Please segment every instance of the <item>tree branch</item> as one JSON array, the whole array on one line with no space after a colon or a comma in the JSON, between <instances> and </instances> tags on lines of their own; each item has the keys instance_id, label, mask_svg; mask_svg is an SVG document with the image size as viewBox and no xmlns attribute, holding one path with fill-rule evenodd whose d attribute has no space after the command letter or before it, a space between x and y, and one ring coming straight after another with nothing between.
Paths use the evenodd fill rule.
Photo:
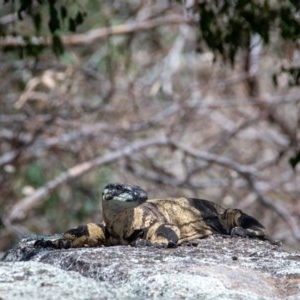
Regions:
<instances>
[{"instance_id":1,"label":"tree branch","mask_svg":"<svg viewBox=\"0 0 300 300\"><path fill-rule=\"evenodd\" d=\"M195 149L185 145L172 141L173 142L171 142L174 147L179 149L189 155L197 159L203 160L210 163L215 163L224 167L228 167L231 169L235 170L237 173L242 174L250 174L254 175L257 174L257 169L254 167L250 165L242 165L228 158L206 152L199 151Z\"/></svg>"},{"instance_id":2,"label":"tree branch","mask_svg":"<svg viewBox=\"0 0 300 300\"><path fill-rule=\"evenodd\" d=\"M253 192L254 192L260 202L264 205L270 208L276 212L288 225L290 228L293 235L296 240L300 241L300 231L296 218L294 218L284 206L279 203L273 201L261 193L255 182L251 176L244 176Z\"/></svg>"},{"instance_id":3,"label":"tree branch","mask_svg":"<svg viewBox=\"0 0 300 300\"><path fill-rule=\"evenodd\" d=\"M94 29L84 33L71 35L62 37L62 44L70 46L76 46L84 44L91 44L99 40L115 35L122 35L136 32L141 31L149 30L157 27L171 25L189 24L193 24L196 20L178 15L169 15L162 17L154 19L136 22L130 22L120 25L110 27L100 28ZM51 45L51 38L42 38L32 37L29 42L20 37L6 36L0 42L0 47L13 47L24 46L29 44L38 45Z\"/></svg>"},{"instance_id":4,"label":"tree branch","mask_svg":"<svg viewBox=\"0 0 300 300\"><path fill-rule=\"evenodd\" d=\"M176 148L180 149L189 155L197 159L205 160L205 161L217 164L224 167L228 167L234 170L240 174L247 182L250 188L255 194L260 202L264 205L272 209L287 223L290 228L295 239L299 241L300 239L300 230L296 220L289 212L285 207L273 201L264 195L263 194L258 187L253 177L258 174L258 169L252 166L248 166L239 164L225 157L218 156L208 153L199 151L190 147L180 144L176 142L171 142Z\"/></svg>"},{"instance_id":5,"label":"tree branch","mask_svg":"<svg viewBox=\"0 0 300 300\"><path fill-rule=\"evenodd\" d=\"M153 146L160 146L168 144L166 138L163 137L161 138L157 138L142 140L116 151L96 157L96 158L86 162L77 165L71 168L59 176L42 187L38 188L33 194L18 201L18 203L13 206L10 212L5 221L6 224L10 224L14 222L19 221L25 218L27 212L34 207L43 199L60 186L68 181L76 178L99 166L107 164L134 153L140 150Z\"/></svg>"}]
</instances>

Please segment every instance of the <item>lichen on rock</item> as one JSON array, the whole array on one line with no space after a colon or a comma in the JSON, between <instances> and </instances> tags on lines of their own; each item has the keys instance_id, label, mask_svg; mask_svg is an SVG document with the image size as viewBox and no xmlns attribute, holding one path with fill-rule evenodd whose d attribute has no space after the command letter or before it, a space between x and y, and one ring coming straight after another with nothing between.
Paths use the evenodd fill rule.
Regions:
<instances>
[{"instance_id":1,"label":"lichen on rock","mask_svg":"<svg viewBox=\"0 0 300 300\"><path fill-rule=\"evenodd\" d=\"M63 281L65 276L70 275L67 287L71 290L74 286L78 286L84 295L88 295L89 291L95 283L99 283L100 290L95 288L95 293L87 298L92 299L114 299L118 298L135 299L233 299L295 299L300 298L300 254L287 251L282 247L272 245L267 242L251 239L231 238L220 236L212 236L206 239L200 240L197 246L183 246L173 249L159 249L151 247L138 248L127 246L121 246L94 248L86 248L62 250L39 249L33 248L34 238L22 239L16 247L7 253L0 265L0 273L6 272L6 276L21 266L31 268L40 268L44 273L34 272L28 277L22 275L21 280L28 286L33 283L31 276L37 276L47 282L49 271L54 277L61 273L65 274L61 278L57 277L58 282ZM59 284L50 290L47 299L62 298L67 299ZM9 285L14 286L14 282L4 282L0 279L0 290ZM87 281L90 285L80 284ZM35 295L30 295L33 300Z\"/></svg>"}]
</instances>

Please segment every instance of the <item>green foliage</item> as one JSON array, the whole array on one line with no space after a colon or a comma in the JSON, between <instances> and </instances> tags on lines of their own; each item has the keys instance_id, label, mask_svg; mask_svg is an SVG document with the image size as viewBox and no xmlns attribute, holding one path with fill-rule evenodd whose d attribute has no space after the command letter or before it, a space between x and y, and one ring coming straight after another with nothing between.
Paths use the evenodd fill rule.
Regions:
<instances>
[{"instance_id":1,"label":"green foliage","mask_svg":"<svg viewBox=\"0 0 300 300\"><path fill-rule=\"evenodd\" d=\"M72 211L73 215L72 217L81 222L94 213L100 210L100 203L101 193L98 193L95 189L96 182L91 184L85 182L84 184L80 183L77 183L77 184L73 186L73 192L74 198L73 202L77 202L79 204L76 210Z\"/></svg>"},{"instance_id":2,"label":"green foliage","mask_svg":"<svg viewBox=\"0 0 300 300\"><path fill-rule=\"evenodd\" d=\"M52 37L52 49L55 55L58 56L62 55L64 52L64 47L62 42L59 36L55 34L53 34Z\"/></svg>"},{"instance_id":3,"label":"green foliage","mask_svg":"<svg viewBox=\"0 0 300 300\"><path fill-rule=\"evenodd\" d=\"M86 16L86 14L77 2L76 0L63 1L49 0L45 1L41 0L21 0L17 1L13 0L5 0L4 3L16 3L15 7L20 21L24 21L28 17L31 19L33 28L33 34L39 37L42 33L43 25L43 20L48 20L47 27L51 35L51 47L53 52L56 56L60 56L65 51L61 39L61 34L64 30L68 30L72 32L76 31L78 26L82 24ZM26 46L20 46L18 50L21 57L26 56L32 56L36 57L46 48L32 41L31 36L26 35L22 35L22 33L17 33L23 37ZM2 26L0 29L0 35L5 37L6 31ZM7 48L8 52L13 48Z\"/></svg>"},{"instance_id":4,"label":"green foliage","mask_svg":"<svg viewBox=\"0 0 300 300\"><path fill-rule=\"evenodd\" d=\"M255 34L259 34L267 45L270 40L271 31L277 30L282 38L286 40L297 40L300 36L300 25L299 21L300 5L298 1L287 0L283 1L273 1L265 0L261 1L253 0L203 0L198 3L199 21L199 25L201 38L211 50L221 55L226 62L228 60L233 63L238 50L241 49L249 48L251 35Z\"/></svg>"},{"instance_id":5,"label":"green foliage","mask_svg":"<svg viewBox=\"0 0 300 300\"><path fill-rule=\"evenodd\" d=\"M44 173L43 167L39 164L35 162L29 164L26 169L25 172L25 179L27 183L27 184L31 185L35 187L39 187L46 183L46 179Z\"/></svg>"},{"instance_id":6,"label":"green foliage","mask_svg":"<svg viewBox=\"0 0 300 300\"><path fill-rule=\"evenodd\" d=\"M202 41L214 52L221 55L224 60L229 61L233 64L237 53L239 49L249 48L251 35L258 33L266 44L270 42L270 36L274 31L278 32L282 39L296 41L300 35L300 26L299 21L300 5L298 1L288 0L281 1L257 0L199 0L196 9L199 15L200 42ZM33 30L34 34L39 36L43 31L43 27L47 27L52 37L52 50L58 56L62 54L64 49L61 40L61 33L65 30L75 32L79 26L85 21L86 13L80 1L72 0L64 0L60 1L54 0L6 0L3 2L14 4L20 20L25 20L27 16L32 19ZM44 48L39 47L38 51L31 49L37 46L29 40L27 35L26 45L27 49L23 54L37 56ZM5 35L5 28L1 27L0 34ZM43 20L47 20L46 24Z\"/></svg>"}]
</instances>

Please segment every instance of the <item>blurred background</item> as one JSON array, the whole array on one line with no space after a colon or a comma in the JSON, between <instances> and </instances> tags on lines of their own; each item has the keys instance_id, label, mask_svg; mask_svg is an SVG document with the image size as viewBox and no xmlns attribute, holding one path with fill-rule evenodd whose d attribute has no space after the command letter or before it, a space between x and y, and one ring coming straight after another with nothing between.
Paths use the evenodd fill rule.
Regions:
<instances>
[{"instance_id":1,"label":"blurred background","mask_svg":"<svg viewBox=\"0 0 300 300\"><path fill-rule=\"evenodd\" d=\"M143 1L6 1L0 3L0 73L0 251L5 251L23 236L31 234L53 234L89 222L101 223L101 192L106 183L119 181L139 185L147 191L149 198L173 196L198 197L214 201L226 207L236 207L256 217L262 223L273 238L282 240L287 248L300 250L300 162L300 100L299 6L297 1Z\"/></svg>"}]
</instances>

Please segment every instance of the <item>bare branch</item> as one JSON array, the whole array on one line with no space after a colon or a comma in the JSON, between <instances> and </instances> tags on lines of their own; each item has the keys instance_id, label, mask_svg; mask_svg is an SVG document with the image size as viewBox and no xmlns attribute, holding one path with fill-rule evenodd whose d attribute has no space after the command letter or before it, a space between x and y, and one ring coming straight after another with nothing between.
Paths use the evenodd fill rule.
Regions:
<instances>
[{"instance_id":1,"label":"bare branch","mask_svg":"<svg viewBox=\"0 0 300 300\"><path fill-rule=\"evenodd\" d=\"M198 151L188 146L182 145L176 142L171 142L175 147L183 151L194 158L204 160L208 162L215 163L224 167L228 167L234 170L240 174L248 183L250 188L256 195L259 201L264 205L270 208L278 214L289 226L292 232L295 239L300 241L300 230L296 220L289 212L285 207L280 204L273 201L263 194L259 189L253 177L258 174L258 169L252 166L247 166L236 163L236 162L224 157L214 155L209 153Z\"/></svg>"},{"instance_id":2,"label":"bare branch","mask_svg":"<svg viewBox=\"0 0 300 300\"><path fill-rule=\"evenodd\" d=\"M0 156L0 167L4 166L5 164L12 163L12 161L22 153L29 158L36 156L39 152L47 150L49 148L56 146L62 146L68 144L73 141L84 137L88 137L98 135L100 130L109 130L110 132L115 131L120 128L113 127L105 124L100 123L93 126L86 127L81 130L72 131L57 137L50 137L45 140L42 138L37 138L34 143L30 143L33 139L33 135L28 133L23 133L16 137L8 130L4 130L0 131L0 138L12 139L16 139L21 142L26 143L28 146L21 149L14 150L6 153Z\"/></svg>"},{"instance_id":3,"label":"bare branch","mask_svg":"<svg viewBox=\"0 0 300 300\"><path fill-rule=\"evenodd\" d=\"M250 174L254 175L257 174L257 169L254 167L250 165L242 165L228 158L206 152L199 151L191 147L172 141L172 145L177 148L189 155L197 159L203 160L210 163L215 163L224 167L228 167L231 169L235 170L237 173L242 174Z\"/></svg>"},{"instance_id":4,"label":"bare branch","mask_svg":"<svg viewBox=\"0 0 300 300\"><path fill-rule=\"evenodd\" d=\"M171 25L189 24L193 24L194 20L180 15L168 15L163 17L144 21L136 22L132 22L125 24L102 28L97 28L81 34L75 34L67 36L62 37L62 41L64 45L72 46L76 46L84 44L91 44L99 40L115 35L122 35L136 32L141 31L149 30L156 27ZM11 47L24 46L28 43L21 37L5 36L0 42L0 47ZM29 43L35 45L51 45L51 38L42 38L32 37Z\"/></svg>"},{"instance_id":5,"label":"bare branch","mask_svg":"<svg viewBox=\"0 0 300 300\"><path fill-rule=\"evenodd\" d=\"M167 140L163 137L164 138L155 138L143 140L136 142L131 145L124 148L120 150L99 156L94 159L77 165L71 168L53 180L49 182L44 186L39 188L31 195L22 199L16 204L12 208L7 218L6 219L6 223L10 224L13 222L19 221L25 218L27 212L39 203L43 199L60 186L68 181L76 178L101 165L107 164L117 160L121 158L132 154L137 151L153 146L161 146L167 144Z\"/></svg>"},{"instance_id":6,"label":"bare branch","mask_svg":"<svg viewBox=\"0 0 300 300\"><path fill-rule=\"evenodd\" d=\"M300 229L297 223L297 221L295 217L290 214L288 210L282 205L279 203L273 201L261 193L255 182L251 176L244 176L253 192L254 192L260 202L264 205L270 208L276 212L288 225L290 228L293 235L296 240L300 241Z\"/></svg>"}]
</instances>

